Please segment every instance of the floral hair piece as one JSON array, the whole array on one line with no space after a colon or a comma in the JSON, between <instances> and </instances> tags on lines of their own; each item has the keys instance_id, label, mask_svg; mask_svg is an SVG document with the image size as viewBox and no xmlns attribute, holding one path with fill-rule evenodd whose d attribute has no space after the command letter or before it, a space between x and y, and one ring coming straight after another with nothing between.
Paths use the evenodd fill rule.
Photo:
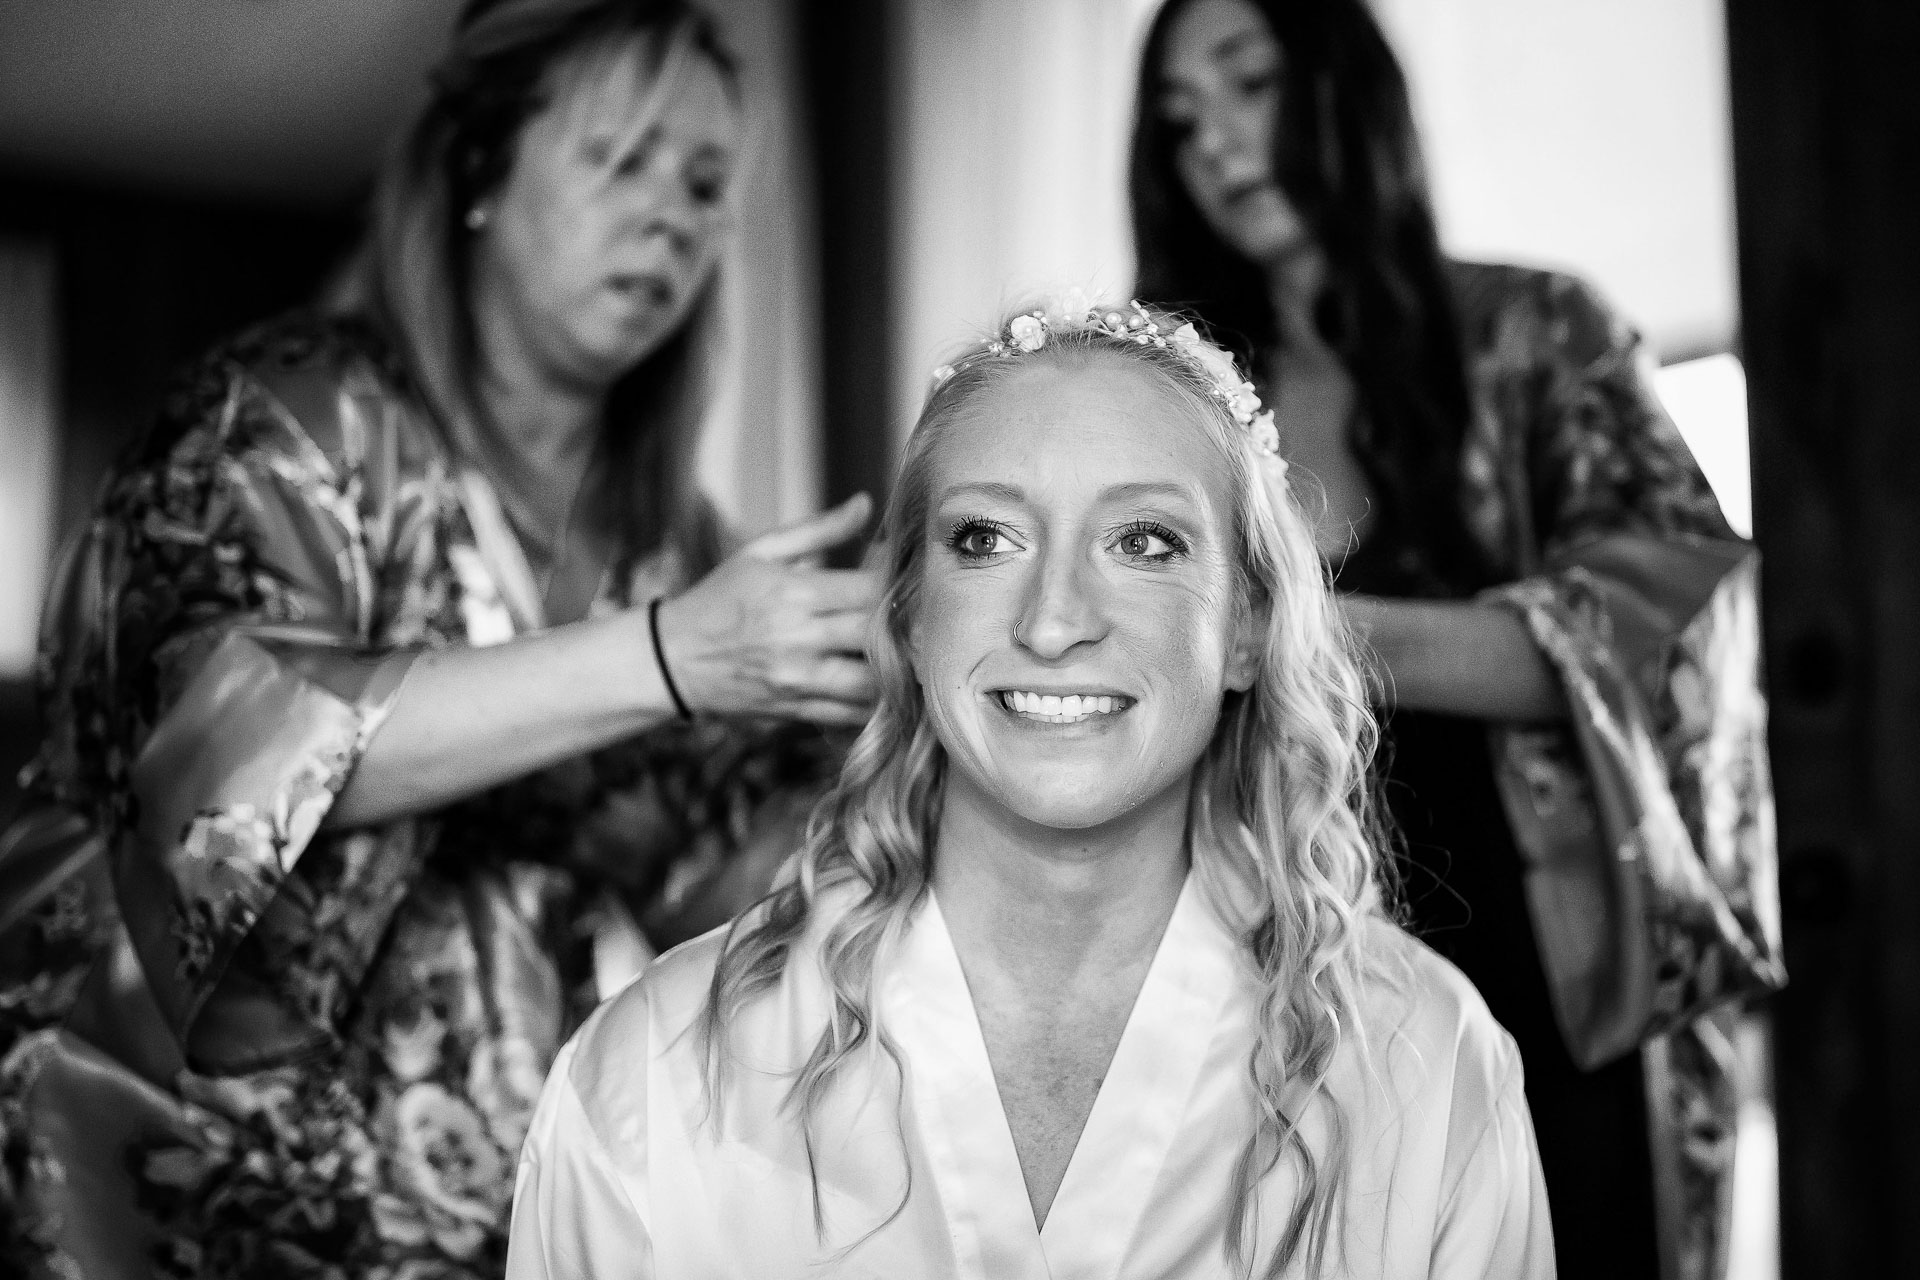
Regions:
<instances>
[{"instance_id":1,"label":"floral hair piece","mask_svg":"<svg viewBox=\"0 0 1920 1280\"><path fill-rule=\"evenodd\" d=\"M1135 299L1124 309L1103 310L1089 304L1084 294L1075 289L1053 306L1013 316L1004 332L961 358L961 364L983 355L999 357L1043 350L1051 336L1092 331L1171 351L1205 374L1213 394L1247 432L1256 450L1284 468L1284 460L1279 458L1279 438L1272 411L1264 408L1252 382L1243 378L1231 355L1202 337L1190 321L1168 331ZM933 383L935 390L955 374L954 363L933 370Z\"/></svg>"}]
</instances>

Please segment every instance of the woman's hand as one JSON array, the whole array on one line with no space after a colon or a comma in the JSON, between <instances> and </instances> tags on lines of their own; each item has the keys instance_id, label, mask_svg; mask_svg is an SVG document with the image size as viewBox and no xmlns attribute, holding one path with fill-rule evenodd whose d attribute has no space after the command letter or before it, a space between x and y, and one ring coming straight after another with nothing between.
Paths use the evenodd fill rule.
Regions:
<instances>
[{"instance_id":1,"label":"woman's hand","mask_svg":"<svg viewBox=\"0 0 1920 1280\"><path fill-rule=\"evenodd\" d=\"M819 554L856 536L870 517L871 501L862 493L824 514L755 539L683 594L660 604L660 638L672 679L695 714L783 716L827 724L863 724L876 694L864 652L865 631L880 594L879 576L870 570L829 570L817 566Z\"/></svg>"},{"instance_id":2,"label":"woman's hand","mask_svg":"<svg viewBox=\"0 0 1920 1280\"><path fill-rule=\"evenodd\" d=\"M327 820L335 827L366 825L418 814L649 729L675 714L670 696L653 662L644 607L561 626L497 645L433 650L419 655ZM861 724L870 710L874 687L862 652L866 623L878 596L877 577L862 571L825 571L807 561L859 532L871 508L863 494L824 515L757 539L680 597L661 603L659 633L675 683L691 707L700 713L782 716L833 724Z\"/></svg>"}]
</instances>

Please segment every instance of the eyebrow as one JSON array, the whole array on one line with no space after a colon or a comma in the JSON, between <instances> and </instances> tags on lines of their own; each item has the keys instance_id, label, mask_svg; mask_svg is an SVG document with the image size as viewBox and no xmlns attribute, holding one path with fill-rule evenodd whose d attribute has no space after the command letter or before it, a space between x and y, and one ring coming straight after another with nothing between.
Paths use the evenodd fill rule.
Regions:
<instances>
[{"instance_id":1,"label":"eyebrow","mask_svg":"<svg viewBox=\"0 0 1920 1280\"><path fill-rule=\"evenodd\" d=\"M1260 40L1265 33L1255 28L1249 28L1228 35L1217 41L1207 52L1208 59L1212 61L1228 60ZM1166 95L1190 91L1190 87L1177 78L1162 74L1158 91Z\"/></svg>"},{"instance_id":2,"label":"eyebrow","mask_svg":"<svg viewBox=\"0 0 1920 1280\"><path fill-rule=\"evenodd\" d=\"M1215 43L1209 51L1209 56L1216 59L1230 57L1244 47L1258 40L1263 33L1252 28L1227 35Z\"/></svg>"},{"instance_id":3,"label":"eyebrow","mask_svg":"<svg viewBox=\"0 0 1920 1280\"><path fill-rule=\"evenodd\" d=\"M1190 487L1171 482L1160 482L1142 481L1111 486L1102 492L1102 498L1108 500L1139 500L1151 498L1174 498L1190 501L1192 497Z\"/></svg>"},{"instance_id":4,"label":"eyebrow","mask_svg":"<svg viewBox=\"0 0 1920 1280\"><path fill-rule=\"evenodd\" d=\"M1190 501L1192 496L1189 487L1172 482L1160 481L1137 481L1112 485L1101 491L1100 498L1105 501L1172 497ZM994 482L970 482L951 487L940 495L939 502L944 503L961 496L977 496L998 499L1014 503L1026 503L1027 493L1018 486Z\"/></svg>"}]
</instances>

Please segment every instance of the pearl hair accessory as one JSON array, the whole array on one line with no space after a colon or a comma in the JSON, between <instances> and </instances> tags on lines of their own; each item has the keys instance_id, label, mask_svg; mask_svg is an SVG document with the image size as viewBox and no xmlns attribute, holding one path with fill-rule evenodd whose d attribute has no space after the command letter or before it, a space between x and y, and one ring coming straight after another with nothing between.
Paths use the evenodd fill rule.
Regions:
<instances>
[{"instance_id":1,"label":"pearl hair accessory","mask_svg":"<svg viewBox=\"0 0 1920 1280\"><path fill-rule=\"evenodd\" d=\"M1224 404L1234 418L1248 433L1254 448L1284 470L1285 462L1279 456L1279 436L1272 411L1264 408L1252 382L1244 379L1231 354L1203 338L1190 321L1168 331L1135 299L1124 309L1102 310L1089 304L1083 292L1074 289L1053 305L1013 316L1004 332L962 356L955 364L942 365L932 372L935 391L954 375L956 366L984 357L1012 356L1043 350L1051 336L1091 330L1144 345L1150 345L1174 352L1206 375L1214 396Z\"/></svg>"},{"instance_id":2,"label":"pearl hair accessory","mask_svg":"<svg viewBox=\"0 0 1920 1280\"><path fill-rule=\"evenodd\" d=\"M488 209L483 204L476 204L469 208L464 217L465 226L471 231L477 232L486 226L490 217Z\"/></svg>"}]
</instances>

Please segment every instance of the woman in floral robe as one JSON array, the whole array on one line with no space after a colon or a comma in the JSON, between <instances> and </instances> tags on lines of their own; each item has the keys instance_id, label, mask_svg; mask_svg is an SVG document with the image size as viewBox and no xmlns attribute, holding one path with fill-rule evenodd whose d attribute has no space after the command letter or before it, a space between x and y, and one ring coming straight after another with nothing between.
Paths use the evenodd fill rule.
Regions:
<instances>
[{"instance_id":1,"label":"woman in floral robe","mask_svg":"<svg viewBox=\"0 0 1920 1280\"><path fill-rule=\"evenodd\" d=\"M42 676L49 735L29 777L39 803L0 847L0 1003L7 1049L0 1095L9 1262L43 1276L481 1276L499 1271L514 1159L547 1067L566 1033L657 946L705 929L760 892L835 752L820 726L858 722L871 695L859 644L872 594L865 574L809 568L805 558L858 528L858 506L764 538L731 555L691 480L705 334L741 127L733 66L703 16L679 4L638 0L475 0L426 109L381 184L371 245L338 313L291 316L220 347L181 380L156 423L110 475L91 524L65 561L46 621Z\"/></svg>"},{"instance_id":2,"label":"woman in floral robe","mask_svg":"<svg viewBox=\"0 0 1920 1280\"><path fill-rule=\"evenodd\" d=\"M1670 1280L1716 1277L1724 1271L1736 1086L1726 1024L1735 1000L1782 983L1751 550L1737 540L1645 378L1639 339L1575 279L1540 271L1446 262L1436 242L1403 76L1362 0L1172 0L1158 13L1143 50L1131 191L1143 297L1191 307L1251 360L1292 464L1321 494L1320 540L1352 622L1370 641L1387 718L1379 780L1404 846L1402 889L1410 925L1474 981L1522 1050L1563 1277L1665 1274Z\"/></svg>"}]
</instances>

